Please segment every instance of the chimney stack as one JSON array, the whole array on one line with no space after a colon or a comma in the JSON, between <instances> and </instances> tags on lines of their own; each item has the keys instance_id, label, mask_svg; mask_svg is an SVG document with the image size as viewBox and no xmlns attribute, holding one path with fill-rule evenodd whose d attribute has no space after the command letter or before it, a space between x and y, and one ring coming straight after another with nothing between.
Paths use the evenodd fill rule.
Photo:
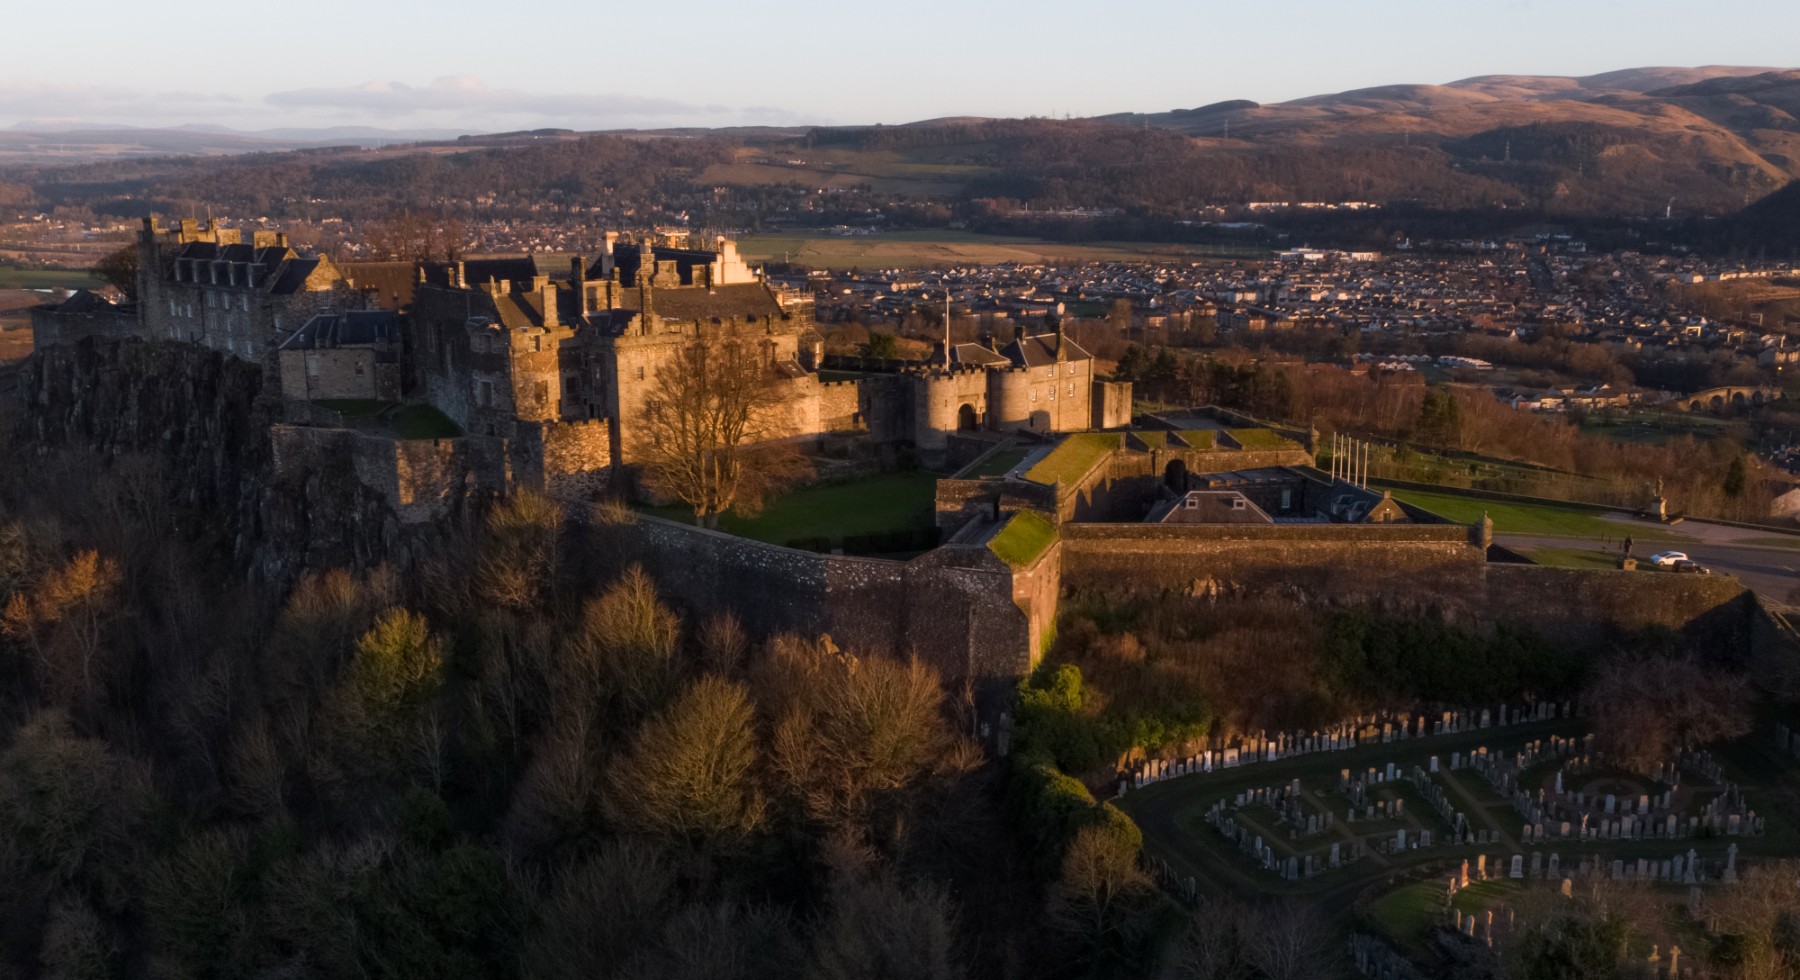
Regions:
<instances>
[{"instance_id":1,"label":"chimney stack","mask_svg":"<svg viewBox=\"0 0 1800 980\"><path fill-rule=\"evenodd\" d=\"M547 328L554 328L560 326L557 289L553 281L546 277L535 277L534 284L541 301L543 325Z\"/></svg>"},{"instance_id":2,"label":"chimney stack","mask_svg":"<svg viewBox=\"0 0 1800 980\"><path fill-rule=\"evenodd\" d=\"M571 260L571 280L575 293L578 317L584 321L589 312L589 302L586 283L584 258L580 256L573 256Z\"/></svg>"}]
</instances>

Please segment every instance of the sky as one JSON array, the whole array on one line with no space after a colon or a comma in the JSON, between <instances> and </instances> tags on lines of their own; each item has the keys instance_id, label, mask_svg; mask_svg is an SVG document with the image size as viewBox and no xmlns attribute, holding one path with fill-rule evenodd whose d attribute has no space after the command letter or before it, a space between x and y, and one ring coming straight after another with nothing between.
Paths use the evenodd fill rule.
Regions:
<instances>
[{"instance_id":1,"label":"sky","mask_svg":"<svg viewBox=\"0 0 1800 980\"><path fill-rule=\"evenodd\" d=\"M1714 0L1704 5L1648 0L1287 0L1281 3L1151 0L988 2L821 0L744 2L625 0L521 6L469 0L315 0L282 4L169 4L127 0L0 3L0 35L13 39L0 63L0 127L47 128L52 124L213 125L249 130L346 125L483 132L542 127L585 129L697 126L899 123L943 116L1077 116L1193 107L1231 98L1270 102L1381 84L1449 81L1481 74L1581 75L1640 66L1757 65L1800 67L1800 5L1788 0Z\"/></svg>"}]
</instances>

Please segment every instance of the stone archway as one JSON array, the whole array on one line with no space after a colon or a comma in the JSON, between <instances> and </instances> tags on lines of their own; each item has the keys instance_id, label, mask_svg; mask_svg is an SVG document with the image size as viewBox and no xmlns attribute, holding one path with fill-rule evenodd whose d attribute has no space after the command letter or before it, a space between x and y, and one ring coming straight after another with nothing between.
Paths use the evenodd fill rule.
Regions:
<instances>
[{"instance_id":1,"label":"stone archway","mask_svg":"<svg viewBox=\"0 0 1800 980\"><path fill-rule=\"evenodd\" d=\"M1710 407L1712 411L1719 412L1723 410L1725 406L1725 401L1723 397L1719 395L1714 395L1710 400Z\"/></svg>"},{"instance_id":2,"label":"stone archway","mask_svg":"<svg viewBox=\"0 0 1800 980\"><path fill-rule=\"evenodd\" d=\"M968 403L963 403L959 409L957 427L958 431L976 431L979 427L979 416L974 407Z\"/></svg>"},{"instance_id":3,"label":"stone archway","mask_svg":"<svg viewBox=\"0 0 1800 980\"><path fill-rule=\"evenodd\" d=\"M1171 490L1177 493L1186 493L1188 489L1188 471L1184 459L1174 459L1169 462L1165 468L1163 477L1166 486Z\"/></svg>"}]
</instances>

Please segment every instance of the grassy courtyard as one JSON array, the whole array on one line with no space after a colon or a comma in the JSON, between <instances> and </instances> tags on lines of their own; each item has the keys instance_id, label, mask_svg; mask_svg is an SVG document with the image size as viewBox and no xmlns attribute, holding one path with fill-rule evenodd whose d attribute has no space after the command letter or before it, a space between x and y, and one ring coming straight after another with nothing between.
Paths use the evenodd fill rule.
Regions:
<instances>
[{"instance_id":1,"label":"grassy courtyard","mask_svg":"<svg viewBox=\"0 0 1800 980\"><path fill-rule=\"evenodd\" d=\"M756 540L778 544L805 543L827 538L843 547L845 538L927 531L932 527L936 476L926 472L910 471L878 475L848 482L799 488L770 501L760 513L753 515L729 513L720 519L720 530ZM647 513L673 520L692 522L692 511L680 506L646 508Z\"/></svg>"}]
</instances>

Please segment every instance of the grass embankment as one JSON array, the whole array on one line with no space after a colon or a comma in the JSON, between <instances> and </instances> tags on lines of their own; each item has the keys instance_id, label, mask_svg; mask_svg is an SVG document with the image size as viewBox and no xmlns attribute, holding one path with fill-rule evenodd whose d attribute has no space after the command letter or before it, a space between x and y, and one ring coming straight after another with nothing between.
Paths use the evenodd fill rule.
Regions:
<instances>
[{"instance_id":1,"label":"grass embankment","mask_svg":"<svg viewBox=\"0 0 1800 980\"><path fill-rule=\"evenodd\" d=\"M1032 511L1019 511L988 542L989 550L1013 567L1026 566L1037 560L1055 539L1056 530L1047 520Z\"/></svg>"},{"instance_id":2,"label":"grass embankment","mask_svg":"<svg viewBox=\"0 0 1800 980\"><path fill-rule=\"evenodd\" d=\"M1250 451L1263 451L1301 448L1299 444L1269 429L1263 428L1236 428L1227 430L1227 434L1244 449Z\"/></svg>"},{"instance_id":3,"label":"grass embankment","mask_svg":"<svg viewBox=\"0 0 1800 980\"><path fill-rule=\"evenodd\" d=\"M1625 524L1604 519L1603 512L1575 507L1502 501L1444 493L1409 490L1394 491L1396 499L1419 507L1452 521L1469 524L1479 521L1484 513L1491 517L1497 534L1579 538L1594 540L1623 537L1627 533L1640 540L1665 540L1673 537L1660 529Z\"/></svg>"},{"instance_id":4,"label":"grass embankment","mask_svg":"<svg viewBox=\"0 0 1800 980\"><path fill-rule=\"evenodd\" d=\"M719 530L759 541L781 544L809 539L832 539L924 529L932 525L936 478L933 474L914 471L879 475L846 483L812 486L794 490L771 501L756 515L726 514L721 517ZM692 523L692 511L680 506L645 508L652 515Z\"/></svg>"},{"instance_id":5,"label":"grass embankment","mask_svg":"<svg viewBox=\"0 0 1800 980\"><path fill-rule=\"evenodd\" d=\"M1069 436L1059 445L1030 468L1024 475L1025 479L1039 484L1052 485L1058 482L1072 484L1088 473L1097 463L1121 447L1123 438L1117 433L1078 433Z\"/></svg>"}]
</instances>

